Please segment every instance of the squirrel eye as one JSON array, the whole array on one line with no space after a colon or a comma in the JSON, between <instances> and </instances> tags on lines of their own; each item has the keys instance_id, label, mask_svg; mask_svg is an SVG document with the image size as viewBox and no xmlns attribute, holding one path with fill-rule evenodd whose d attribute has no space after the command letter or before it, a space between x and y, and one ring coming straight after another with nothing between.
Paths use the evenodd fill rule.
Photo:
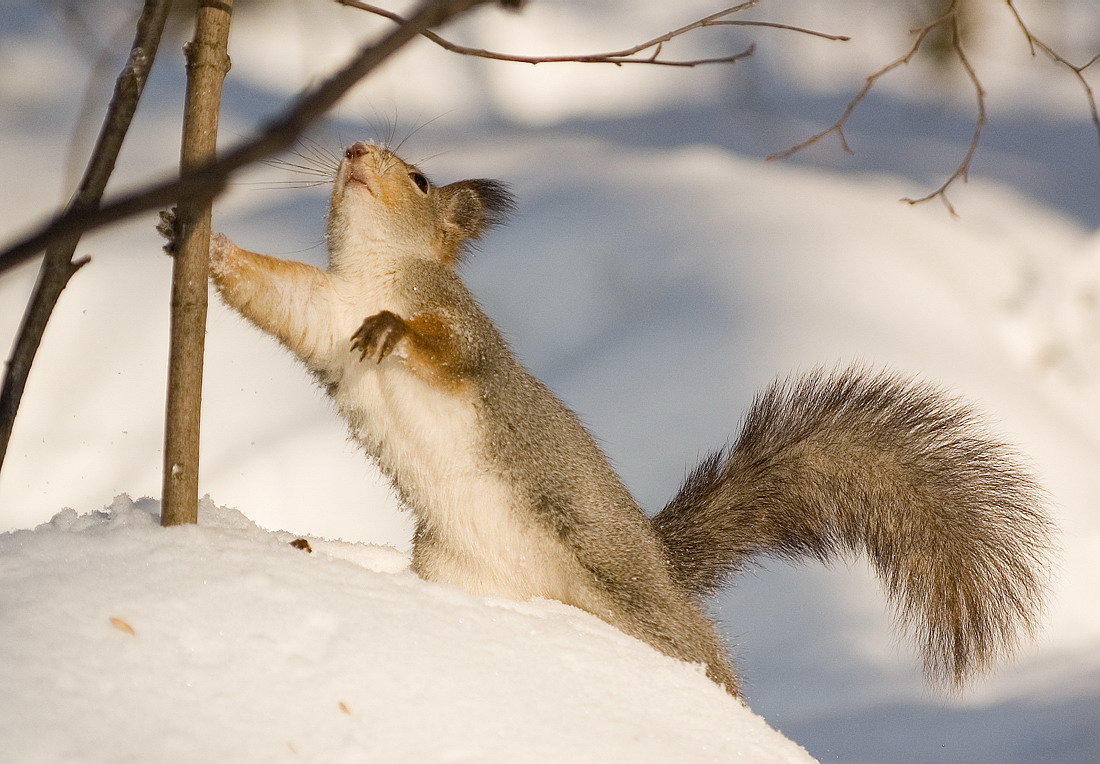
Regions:
<instances>
[{"instance_id":1,"label":"squirrel eye","mask_svg":"<svg viewBox=\"0 0 1100 764\"><path fill-rule=\"evenodd\" d=\"M410 172L409 175L410 178L422 193L428 193L429 187L429 182L425 176L418 172Z\"/></svg>"}]
</instances>

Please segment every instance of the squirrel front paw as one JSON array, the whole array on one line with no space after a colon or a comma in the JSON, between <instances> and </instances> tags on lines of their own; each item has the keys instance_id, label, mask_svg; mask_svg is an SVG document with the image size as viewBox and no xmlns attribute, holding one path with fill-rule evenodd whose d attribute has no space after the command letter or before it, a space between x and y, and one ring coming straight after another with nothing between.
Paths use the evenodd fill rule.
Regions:
<instances>
[{"instance_id":1,"label":"squirrel front paw","mask_svg":"<svg viewBox=\"0 0 1100 764\"><path fill-rule=\"evenodd\" d=\"M159 212L159 220L155 229L165 238L166 242L163 247L164 251L172 256L178 254L183 235L176 207L172 207ZM217 273L223 270L227 261L233 253L235 246L224 234L214 234L210 239L209 259L211 270Z\"/></svg>"},{"instance_id":2,"label":"squirrel front paw","mask_svg":"<svg viewBox=\"0 0 1100 764\"><path fill-rule=\"evenodd\" d=\"M219 233L213 235L210 241L209 260L211 269L216 271L221 269L229 259L236 247L224 234Z\"/></svg>"},{"instance_id":3,"label":"squirrel front paw","mask_svg":"<svg viewBox=\"0 0 1100 764\"><path fill-rule=\"evenodd\" d=\"M224 288L227 279L231 279L235 276L233 264L237 261L240 250L226 235L218 233L211 236L208 259L210 276L216 287L220 290Z\"/></svg>"},{"instance_id":4,"label":"squirrel front paw","mask_svg":"<svg viewBox=\"0 0 1100 764\"><path fill-rule=\"evenodd\" d=\"M391 311L385 310L365 319L358 331L352 336L351 352L359 351L361 361L366 359L368 355L378 363L391 353L398 342L408 331L408 327L404 320Z\"/></svg>"}]
</instances>

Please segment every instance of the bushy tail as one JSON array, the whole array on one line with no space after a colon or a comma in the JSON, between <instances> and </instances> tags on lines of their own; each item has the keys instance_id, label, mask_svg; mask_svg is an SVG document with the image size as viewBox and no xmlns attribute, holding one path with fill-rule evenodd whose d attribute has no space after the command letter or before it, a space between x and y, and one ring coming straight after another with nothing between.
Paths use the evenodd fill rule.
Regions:
<instances>
[{"instance_id":1,"label":"bushy tail","mask_svg":"<svg viewBox=\"0 0 1100 764\"><path fill-rule=\"evenodd\" d=\"M955 686L1013 648L1020 632L1031 633L1040 612L1052 527L1041 508L1037 487L1014 462L1009 449L983 435L970 410L926 384L910 384L889 375L850 370L833 374L818 372L793 383L777 382L754 402L735 445L706 459L653 522L669 553L675 578L698 596L715 591L727 576L760 555L821 560L849 551L866 552L901 620L920 635L926 675Z\"/></svg>"}]
</instances>

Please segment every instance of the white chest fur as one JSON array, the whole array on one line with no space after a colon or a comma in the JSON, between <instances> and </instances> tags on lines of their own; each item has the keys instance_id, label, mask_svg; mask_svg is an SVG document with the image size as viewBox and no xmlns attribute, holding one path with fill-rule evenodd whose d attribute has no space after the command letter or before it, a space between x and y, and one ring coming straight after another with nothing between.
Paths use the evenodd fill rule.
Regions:
<instances>
[{"instance_id":1,"label":"white chest fur","mask_svg":"<svg viewBox=\"0 0 1100 764\"><path fill-rule=\"evenodd\" d=\"M352 435L389 473L421 522L431 529L430 542L414 550L414 567L423 578L456 585L472 593L523 599L538 596L574 603L582 577L576 564L554 536L519 507L513 489L486 465L480 440L483 429L479 424L476 391L444 389L416 376L402 364L400 346L379 365L344 348L334 359L341 368L328 370L340 383L332 389L334 399L351 426ZM401 308L395 304L388 308L400 314Z\"/></svg>"}]
</instances>

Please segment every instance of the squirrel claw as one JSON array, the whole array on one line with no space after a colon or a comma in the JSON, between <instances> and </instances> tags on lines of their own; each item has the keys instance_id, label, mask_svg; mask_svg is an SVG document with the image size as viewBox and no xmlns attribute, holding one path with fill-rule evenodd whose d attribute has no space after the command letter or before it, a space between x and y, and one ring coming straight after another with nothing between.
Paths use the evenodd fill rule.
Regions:
<instances>
[{"instance_id":1,"label":"squirrel claw","mask_svg":"<svg viewBox=\"0 0 1100 764\"><path fill-rule=\"evenodd\" d=\"M404 320L391 311L385 310L365 319L362 325L352 337L351 352L359 351L361 361L366 359L369 354L378 364L392 352L395 346L407 332L408 328Z\"/></svg>"},{"instance_id":2,"label":"squirrel claw","mask_svg":"<svg viewBox=\"0 0 1100 764\"><path fill-rule=\"evenodd\" d=\"M159 211L159 221L156 226L156 231L167 240L162 249L169 255L174 256L177 254L180 237L179 224L176 212L176 206Z\"/></svg>"}]
</instances>

